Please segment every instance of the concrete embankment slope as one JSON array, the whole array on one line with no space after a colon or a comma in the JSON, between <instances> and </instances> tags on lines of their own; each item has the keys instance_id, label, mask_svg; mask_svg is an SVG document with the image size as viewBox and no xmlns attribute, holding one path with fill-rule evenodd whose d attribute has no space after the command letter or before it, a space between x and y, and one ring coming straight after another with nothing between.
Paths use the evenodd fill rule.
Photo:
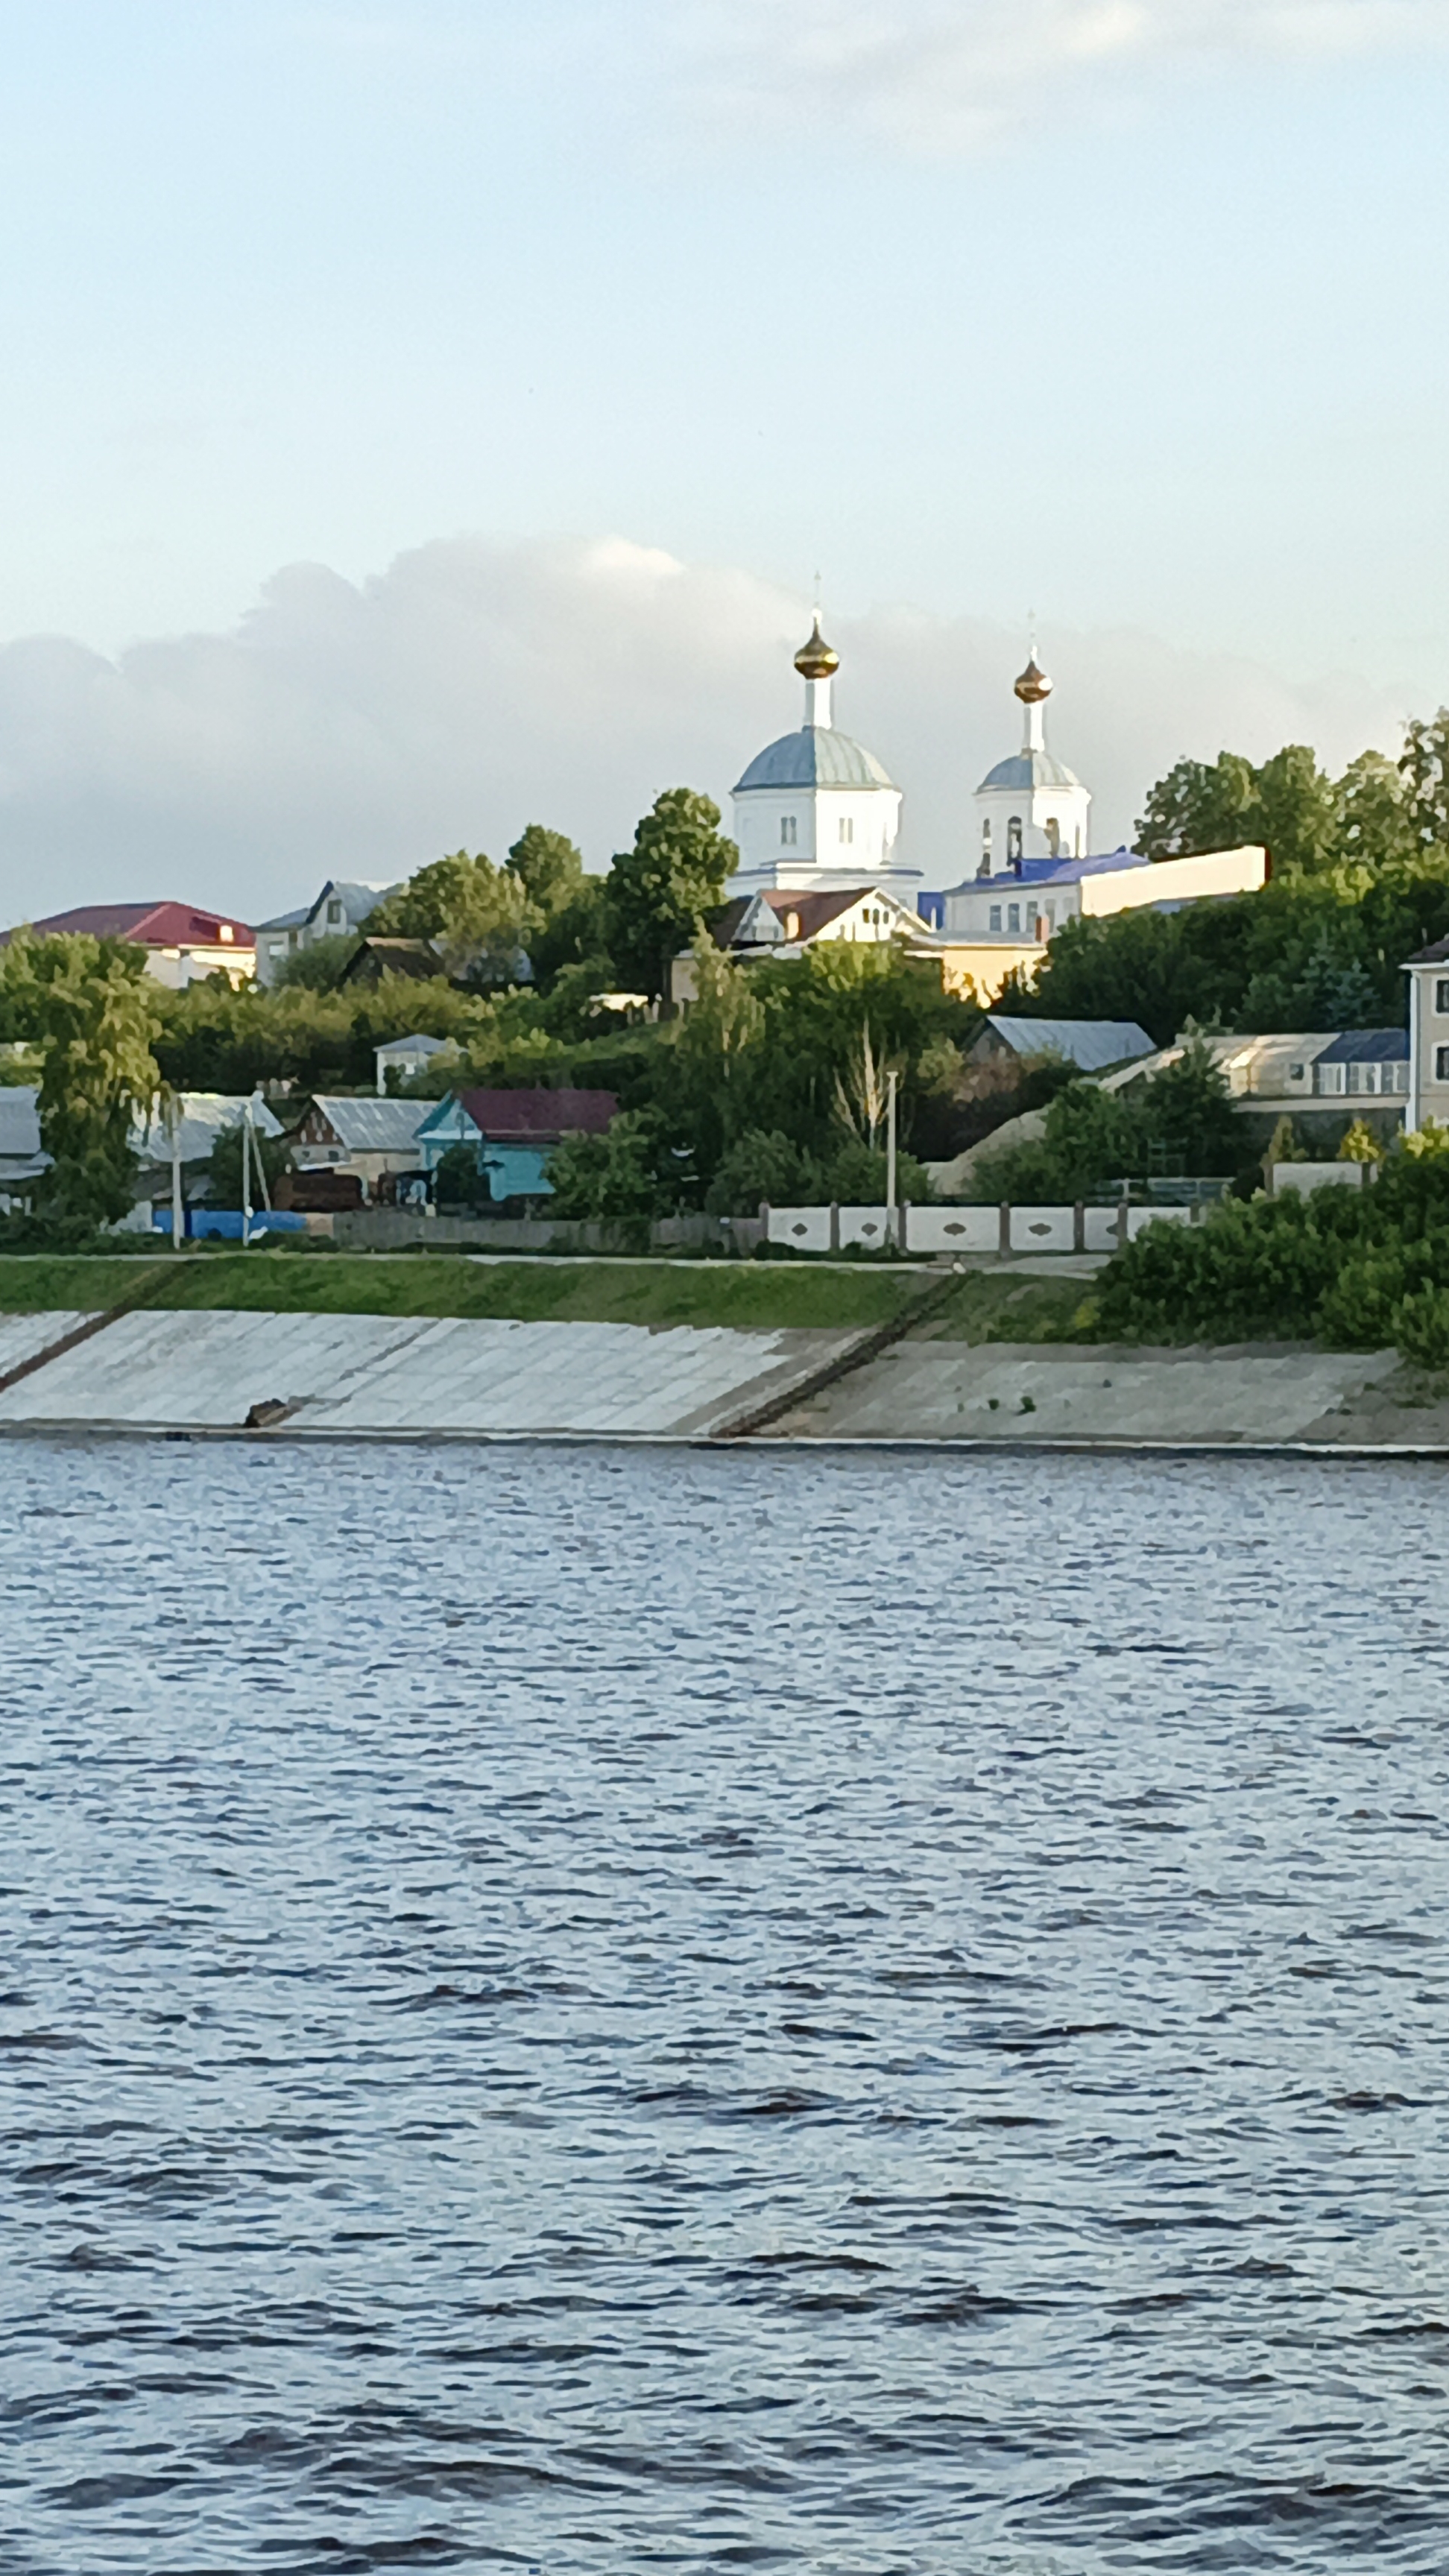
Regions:
<instances>
[{"instance_id":1,"label":"concrete embankment slope","mask_svg":"<svg viewBox=\"0 0 1449 2576\"><path fill-rule=\"evenodd\" d=\"M936 1339L929 1324L883 1349L880 1333L222 1310L136 1310L98 1322L76 1312L0 1318L0 1434L46 1429L232 1434L254 1422L266 1437L710 1439L1176 1447L1312 1445L1449 1451L1449 1405L1414 1400L1393 1353L1347 1355L1288 1345L1191 1352Z\"/></svg>"},{"instance_id":2,"label":"concrete embankment slope","mask_svg":"<svg viewBox=\"0 0 1449 2576\"><path fill-rule=\"evenodd\" d=\"M268 1435L707 1437L803 1384L860 1338L855 1334L804 1330L658 1329L616 1324L225 1311L132 1311L6 1386L7 1372L67 1338L84 1318L54 1314L2 1320L0 1327L0 1432L43 1427L220 1432L242 1429L254 1407L285 1409L267 1424Z\"/></svg>"}]
</instances>

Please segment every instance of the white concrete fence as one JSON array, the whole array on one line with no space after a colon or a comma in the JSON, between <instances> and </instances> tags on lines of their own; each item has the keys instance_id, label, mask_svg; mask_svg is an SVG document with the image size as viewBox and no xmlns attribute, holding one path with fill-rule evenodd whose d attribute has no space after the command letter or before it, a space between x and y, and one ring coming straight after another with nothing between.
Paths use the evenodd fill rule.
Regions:
<instances>
[{"instance_id":1,"label":"white concrete fence","mask_svg":"<svg viewBox=\"0 0 1449 2576\"><path fill-rule=\"evenodd\" d=\"M760 1214L767 1242L819 1255L892 1244L901 1251L924 1256L958 1253L1009 1257L1030 1254L1112 1253L1155 1221L1181 1225L1197 1221L1205 1210L1186 1205L1133 1205L1124 1201L1112 1206L902 1206L893 1211L883 1206L826 1205L778 1209L762 1203Z\"/></svg>"}]
</instances>

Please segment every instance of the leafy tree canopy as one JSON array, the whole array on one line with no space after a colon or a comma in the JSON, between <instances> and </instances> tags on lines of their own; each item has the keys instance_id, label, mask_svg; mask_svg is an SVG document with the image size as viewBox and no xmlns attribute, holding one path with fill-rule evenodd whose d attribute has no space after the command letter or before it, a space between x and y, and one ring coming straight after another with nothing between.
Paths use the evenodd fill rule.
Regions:
<instances>
[{"instance_id":1,"label":"leafy tree canopy","mask_svg":"<svg viewBox=\"0 0 1449 2576\"><path fill-rule=\"evenodd\" d=\"M9 944L5 961L6 1007L19 1024L14 1031L38 1049L41 1065L38 1110L43 1145L54 1159L37 1195L47 1214L111 1222L125 1214L131 1203L135 1161L128 1139L133 1117L147 1118L161 1082L153 1046L160 1027L159 990L147 977L145 950L124 940L61 935L37 940L21 934Z\"/></svg>"},{"instance_id":2,"label":"leafy tree canopy","mask_svg":"<svg viewBox=\"0 0 1449 2576\"><path fill-rule=\"evenodd\" d=\"M720 905L726 879L738 862L737 846L720 832L720 811L710 798L681 787L663 792L636 828L632 850L615 856L607 879L607 927L610 952L625 984L659 996L667 994L671 960L687 946L708 914Z\"/></svg>"},{"instance_id":3,"label":"leafy tree canopy","mask_svg":"<svg viewBox=\"0 0 1449 2576\"><path fill-rule=\"evenodd\" d=\"M509 867L497 868L487 857L460 850L417 870L404 887L378 905L368 918L368 935L432 940L447 974L478 988L519 982L528 937L540 918L521 875Z\"/></svg>"}]
</instances>

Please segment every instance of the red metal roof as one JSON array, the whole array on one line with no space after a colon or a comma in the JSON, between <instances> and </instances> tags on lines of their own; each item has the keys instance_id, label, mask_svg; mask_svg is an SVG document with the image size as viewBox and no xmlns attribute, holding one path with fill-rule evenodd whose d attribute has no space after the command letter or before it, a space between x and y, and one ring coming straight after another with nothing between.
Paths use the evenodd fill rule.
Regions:
<instances>
[{"instance_id":1,"label":"red metal roof","mask_svg":"<svg viewBox=\"0 0 1449 2576\"><path fill-rule=\"evenodd\" d=\"M569 1132L603 1133L619 1109L616 1096L601 1090L535 1087L526 1089L468 1089L457 1095L468 1116L486 1139L496 1142L553 1142Z\"/></svg>"},{"instance_id":2,"label":"red metal roof","mask_svg":"<svg viewBox=\"0 0 1449 2576\"><path fill-rule=\"evenodd\" d=\"M29 925L38 936L87 934L94 937L125 937L150 947L182 947L198 943L242 947L255 946L254 930L236 917L197 909L171 900L151 903L81 905L34 921ZM219 935L224 924L231 929L232 938L223 944Z\"/></svg>"}]
</instances>

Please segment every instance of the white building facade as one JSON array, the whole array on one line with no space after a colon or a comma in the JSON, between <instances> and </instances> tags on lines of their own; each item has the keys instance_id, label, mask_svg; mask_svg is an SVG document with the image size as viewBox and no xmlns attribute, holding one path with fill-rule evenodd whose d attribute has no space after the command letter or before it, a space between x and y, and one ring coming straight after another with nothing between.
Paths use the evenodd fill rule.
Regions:
<instances>
[{"instance_id":1,"label":"white building facade","mask_svg":"<svg viewBox=\"0 0 1449 2576\"><path fill-rule=\"evenodd\" d=\"M805 725L770 744L750 763L732 791L733 829L741 860L726 889L731 899L769 891L831 892L867 885L884 888L913 907L921 872L902 865L897 850L903 794L874 755L833 725L832 691L839 658L821 635L818 616L812 637L794 660L806 689Z\"/></svg>"},{"instance_id":2,"label":"white building facade","mask_svg":"<svg viewBox=\"0 0 1449 2576\"><path fill-rule=\"evenodd\" d=\"M1408 1098L1405 1126L1412 1133L1430 1122L1449 1126L1449 940L1440 940L1406 961L1410 992Z\"/></svg>"}]
</instances>

